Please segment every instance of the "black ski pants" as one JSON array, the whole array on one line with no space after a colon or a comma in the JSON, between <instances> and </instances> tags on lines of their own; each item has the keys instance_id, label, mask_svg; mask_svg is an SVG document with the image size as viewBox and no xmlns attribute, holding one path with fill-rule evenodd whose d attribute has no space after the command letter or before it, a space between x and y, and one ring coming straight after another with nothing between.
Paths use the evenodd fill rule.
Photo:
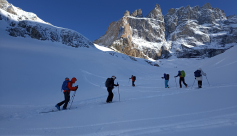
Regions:
<instances>
[{"instance_id":1,"label":"black ski pants","mask_svg":"<svg viewBox=\"0 0 237 136\"><path fill-rule=\"evenodd\" d=\"M64 93L65 100L57 104L59 107L64 104L63 109L66 109L69 101L70 101L70 93L67 91L65 92Z\"/></svg>"},{"instance_id":2,"label":"black ski pants","mask_svg":"<svg viewBox=\"0 0 237 136\"><path fill-rule=\"evenodd\" d=\"M135 86L135 83L134 85L135 81L132 81L132 86Z\"/></svg>"},{"instance_id":3,"label":"black ski pants","mask_svg":"<svg viewBox=\"0 0 237 136\"><path fill-rule=\"evenodd\" d=\"M110 87L107 87L108 95L106 102L109 103L107 102L112 102L113 97L114 95L112 91L114 89Z\"/></svg>"},{"instance_id":4,"label":"black ski pants","mask_svg":"<svg viewBox=\"0 0 237 136\"><path fill-rule=\"evenodd\" d=\"M182 87L181 81L182 83L183 81L183 83L186 87L187 85L185 82L185 81L184 77L180 77L179 81L180 87L181 89Z\"/></svg>"},{"instance_id":5,"label":"black ski pants","mask_svg":"<svg viewBox=\"0 0 237 136\"><path fill-rule=\"evenodd\" d=\"M202 81L198 81L198 87L201 88L202 86Z\"/></svg>"}]
</instances>

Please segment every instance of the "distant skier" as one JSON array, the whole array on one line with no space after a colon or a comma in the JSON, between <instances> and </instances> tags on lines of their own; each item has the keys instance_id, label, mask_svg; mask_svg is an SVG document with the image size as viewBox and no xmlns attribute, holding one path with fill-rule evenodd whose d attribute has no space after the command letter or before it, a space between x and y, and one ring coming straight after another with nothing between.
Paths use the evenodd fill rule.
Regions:
<instances>
[{"instance_id":1,"label":"distant skier","mask_svg":"<svg viewBox=\"0 0 237 136\"><path fill-rule=\"evenodd\" d=\"M135 87L135 83L134 85L136 78L137 77L132 75L131 78L128 79L132 79L132 86Z\"/></svg>"},{"instance_id":2,"label":"distant skier","mask_svg":"<svg viewBox=\"0 0 237 136\"><path fill-rule=\"evenodd\" d=\"M74 77L70 80L72 81L69 81L69 78L65 78L65 82L64 80L62 87L62 90L64 90L64 96L65 100L61 102L60 102L54 106L59 110L60 110L60 106L64 104L64 105L62 110L66 110L67 108L68 103L70 100L70 91L76 91L78 89L78 85L74 87L71 86L78 80Z\"/></svg>"},{"instance_id":3,"label":"distant skier","mask_svg":"<svg viewBox=\"0 0 237 136\"><path fill-rule=\"evenodd\" d=\"M168 81L169 83L169 74L164 73L164 77L160 77L163 79L165 79L165 88L169 88Z\"/></svg>"},{"instance_id":4,"label":"distant skier","mask_svg":"<svg viewBox=\"0 0 237 136\"><path fill-rule=\"evenodd\" d=\"M114 76L110 77L112 78L107 78L107 79L105 83L106 88L107 86L108 96L106 102L109 103L111 103L113 99L113 97L114 95L112 91L114 87L115 86L119 86L118 82L117 84L118 85L114 84L114 80L117 78Z\"/></svg>"},{"instance_id":5,"label":"distant skier","mask_svg":"<svg viewBox=\"0 0 237 136\"><path fill-rule=\"evenodd\" d=\"M195 79L198 81L198 87L201 88L202 88L202 75L206 76L206 73L203 72L201 68L200 68L194 72Z\"/></svg>"},{"instance_id":6,"label":"distant skier","mask_svg":"<svg viewBox=\"0 0 237 136\"><path fill-rule=\"evenodd\" d=\"M181 71L178 71L178 75L176 76L175 77L175 78L179 76L180 77L179 81L180 87L181 89L182 87L181 80L187 89L187 84L185 82L185 78L184 80L185 74L184 70Z\"/></svg>"}]
</instances>

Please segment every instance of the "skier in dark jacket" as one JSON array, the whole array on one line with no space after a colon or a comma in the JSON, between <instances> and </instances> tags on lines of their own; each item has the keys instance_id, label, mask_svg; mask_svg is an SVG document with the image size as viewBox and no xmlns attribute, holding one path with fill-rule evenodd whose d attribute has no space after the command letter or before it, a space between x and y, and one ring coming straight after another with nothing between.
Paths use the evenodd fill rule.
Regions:
<instances>
[{"instance_id":1,"label":"skier in dark jacket","mask_svg":"<svg viewBox=\"0 0 237 136\"><path fill-rule=\"evenodd\" d=\"M108 95L106 102L109 103L111 103L114 95L112 91L114 87L114 86L119 86L118 82L117 84L118 85L114 84L114 80L117 78L114 76L112 76L110 80L109 87L107 87Z\"/></svg>"},{"instance_id":2,"label":"skier in dark jacket","mask_svg":"<svg viewBox=\"0 0 237 136\"><path fill-rule=\"evenodd\" d=\"M71 79L72 80L68 82L67 85L68 90L64 90L64 96L65 100L61 102L58 103L55 107L59 110L60 110L60 106L64 104L63 109L61 110L66 110L67 108L68 103L70 100L70 91L76 91L78 89L78 85L74 87L71 86L78 80L74 77ZM69 78L64 79L67 80L69 80Z\"/></svg>"},{"instance_id":3,"label":"skier in dark jacket","mask_svg":"<svg viewBox=\"0 0 237 136\"><path fill-rule=\"evenodd\" d=\"M169 88L168 82L169 80L169 74L164 73L164 77L160 77L163 79L165 79L165 88Z\"/></svg>"},{"instance_id":4,"label":"skier in dark jacket","mask_svg":"<svg viewBox=\"0 0 237 136\"><path fill-rule=\"evenodd\" d=\"M135 80L135 76L132 75L131 78L128 79L132 79L132 86L135 87L135 83L134 85L136 78Z\"/></svg>"},{"instance_id":5,"label":"skier in dark jacket","mask_svg":"<svg viewBox=\"0 0 237 136\"><path fill-rule=\"evenodd\" d=\"M181 78L179 80L180 88L182 88L182 86L181 82L183 82L183 83L187 89L187 84L185 82L185 78L184 80L185 74L184 70L181 71L178 71L178 75L176 76L175 77L175 78L179 76Z\"/></svg>"}]
</instances>

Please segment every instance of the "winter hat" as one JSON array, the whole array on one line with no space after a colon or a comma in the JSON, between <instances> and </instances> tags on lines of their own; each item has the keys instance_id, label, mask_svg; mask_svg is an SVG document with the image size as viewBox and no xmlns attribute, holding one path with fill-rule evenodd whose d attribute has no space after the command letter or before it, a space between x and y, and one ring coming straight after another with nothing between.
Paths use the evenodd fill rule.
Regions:
<instances>
[{"instance_id":1,"label":"winter hat","mask_svg":"<svg viewBox=\"0 0 237 136\"><path fill-rule=\"evenodd\" d=\"M115 81L116 77L114 76L110 77L113 78Z\"/></svg>"},{"instance_id":2,"label":"winter hat","mask_svg":"<svg viewBox=\"0 0 237 136\"><path fill-rule=\"evenodd\" d=\"M66 76L65 80L69 80L68 76L67 78Z\"/></svg>"}]
</instances>

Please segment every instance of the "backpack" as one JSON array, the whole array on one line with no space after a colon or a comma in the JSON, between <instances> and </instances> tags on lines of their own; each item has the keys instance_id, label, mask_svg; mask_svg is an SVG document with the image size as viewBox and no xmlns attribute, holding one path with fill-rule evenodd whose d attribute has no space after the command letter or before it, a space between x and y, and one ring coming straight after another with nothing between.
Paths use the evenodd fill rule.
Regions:
<instances>
[{"instance_id":1,"label":"backpack","mask_svg":"<svg viewBox=\"0 0 237 136\"><path fill-rule=\"evenodd\" d=\"M169 80L169 74L166 74L165 79L165 80Z\"/></svg>"},{"instance_id":2,"label":"backpack","mask_svg":"<svg viewBox=\"0 0 237 136\"><path fill-rule=\"evenodd\" d=\"M111 87L111 80L114 80L111 78L107 78L106 82L105 83L105 87Z\"/></svg>"},{"instance_id":3,"label":"backpack","mask_svg":"<svg viewBox=\"0 0 237 136\"><path fill-rule=\"evenodd\" d=\"M67 80L63 82L62 87L61 89L64 90L69 90L69 88L67 86L68 82L69 82L71 81Z\"/></svg>"},{"instance_id":4,"label":"backpack","mask_svg":"<svg viewBox=\"0 0 237 136\"><path fill-rule=\"evenodd\" d=\"M132 76L134 77L134 80L136 80L136 76Z\"/></svg>"},{"instance_id":5,"label":"backpack","mask_svg":"<svg viewBox=\"0 0 237 136\"><path fill-rule=\"evenodd\" d=\"M181 77L185 77L185 73L182 69L181 73Z\"/></svg>"},{"instance_id":6,"label":"backpack","mask_svg":"<svg viewBox=\"0 0 237 136\"><path fill-rule=\"evenodd\" d=\"M201 75L201 71L200 70L196 70L194 73L195 78L196 77L200 77Z\"/></svg>"}]
</instances>

